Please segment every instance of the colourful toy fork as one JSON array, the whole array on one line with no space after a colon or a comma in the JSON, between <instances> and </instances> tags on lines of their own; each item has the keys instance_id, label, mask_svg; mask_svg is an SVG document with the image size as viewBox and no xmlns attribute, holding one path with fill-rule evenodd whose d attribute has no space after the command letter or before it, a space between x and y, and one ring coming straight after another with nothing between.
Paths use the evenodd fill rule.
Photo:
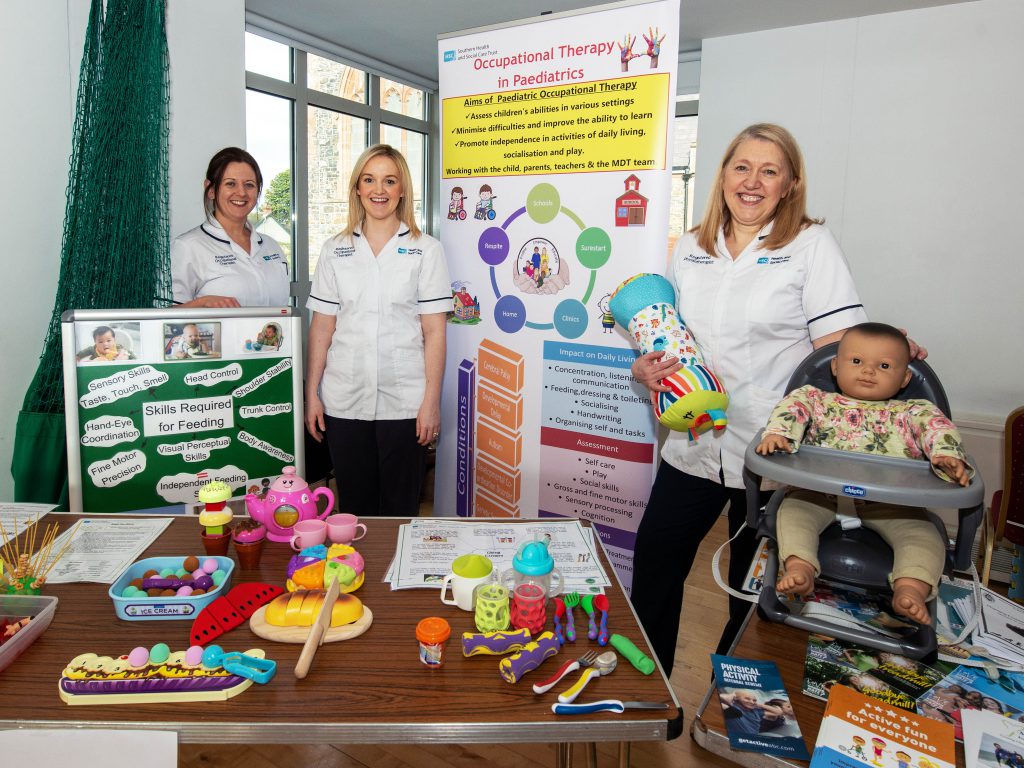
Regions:
<instances>
[{"instance_id":1,"label":"colourful toy fork","mask_svg":"<svg viewBox=\"0 0 1024 768\"><path fill-rule=\"evenodd\" d=\"M567 641L575 643L576 637L572 609L580 604L580 596L578 592L567 593L564 597L564 602L566 609L566 622L565 633Z\"/></svg>"}]
</instances>

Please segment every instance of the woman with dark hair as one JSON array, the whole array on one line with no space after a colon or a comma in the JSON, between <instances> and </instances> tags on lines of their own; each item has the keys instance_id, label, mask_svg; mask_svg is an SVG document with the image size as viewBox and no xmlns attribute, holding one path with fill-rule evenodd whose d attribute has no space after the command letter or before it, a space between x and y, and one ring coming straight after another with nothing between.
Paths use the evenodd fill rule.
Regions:
<instances>
[{"instance_id":1,"label":"woman with dark hair","mask_svg":"<svg viewBox=\"0 0 1024 768\"><path fill-rule=\"evenodd\" d=\"M727 147L712 185L702 223L679 239L666 276L676 290L678 309L711 368L729 391L729 428L689 441L685 432L671 432L662 450L662 460L636 537L631 601L667 674L672 672L685 582L702 541L728 503L729 536L737 534L747 512L742 474L744 449L767 420L796 366L814 349L839 339L845 329L868 319L844 256L834 236L817 220L807 216L804 163L797 142L782 126L758 123L743 130ZM670 391L660 380L681 368L678 359L656 351L639 356L632 367L633 376L653 393ZM735 589L740 589L756 548L753 530L746 530L731 543L728 582ZM727 653L750 604L730 597L730 618L719 642L718 653Z\"/></svg>"},{"instance_id":2,"label":"woman with dark hair","mask_svg":"<svg viewBox=\"0 0 1024 768\"><path fill-rule=\"evenodd\" d=\"M348 223L345 229L323 245L307 305L312 312L308 346L305 415L307 430L319 442L325 432L337 479L339 510L360 515L417 516L428 445L439 438L441 385L445 358L446 313L452 309L452 292L441 242L418 230L413 213L413 183L405 158L391 146L380 144L368 148L355 162L349 185Z\"/></svg>"},{"instance_id":3,"label":"woman with dark hair","mask_svg":"<svg viewBox=\"0 0 1024 768\"><path fill-rule=\"evenodd\" d=\"M236 147L228 147L217 152L209 163L204 184L203 198L206 221L175 239L170 250L174 304L188 307L221 308L244 306L288 306L290 302L290 271L279 244L267 235L254 231L247 219L257 204L263 185L263 178L256 160L246 151Z\"/></svg>"}]
</instances>

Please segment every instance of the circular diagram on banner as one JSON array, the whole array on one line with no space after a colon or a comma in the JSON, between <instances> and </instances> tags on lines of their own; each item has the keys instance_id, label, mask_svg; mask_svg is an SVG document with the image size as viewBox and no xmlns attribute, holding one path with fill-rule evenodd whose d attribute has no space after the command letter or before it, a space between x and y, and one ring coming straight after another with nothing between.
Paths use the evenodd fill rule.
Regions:
<instances>
[{"instance_id":1,"label":"circular diagram on banner","mask_svg":"<svg viewBox=\"0 0 1024 768\"><path fill-rule=\"evenodd\" d=\"M586 306L593 292L598 271L611 257L611 239L605 231L597 227L587 227L572 210L562 205L558 190L550 183L540 183L528 192L526 205L512 213L500 226L490 227L481 234L478 243L478 254L489 267L491 283L496 299L494 313L496 325L506 333L514 333L525 327L540 330L553 329L565 338L577 338L585 332L588 324ZM503 294L499 285L497 268L512 256L509 276L518 293L525 294L533 300L542 299L572 288L582 288L583 295L579 298L565 298L555 304L550 319L527 320L527 304L514 293ZM525 225L548 225L562 215L580 229L575 242L574 252L578 264L590 272L577 285L565 251L560 253L555 236L545 232L528 231L520 234L519 230ZM521 243L513 256L510 231L516 236L516 242Z\"/></svg>"}]
</instances>

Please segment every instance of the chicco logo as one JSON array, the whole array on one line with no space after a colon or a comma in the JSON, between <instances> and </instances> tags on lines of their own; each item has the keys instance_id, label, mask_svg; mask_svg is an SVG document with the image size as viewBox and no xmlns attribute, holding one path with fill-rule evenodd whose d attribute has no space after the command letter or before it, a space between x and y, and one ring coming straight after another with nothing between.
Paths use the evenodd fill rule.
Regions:
<instances>
[{"instance_id":1,"label":"chicco logo","mask_svg":"<svg viewBox=\"0 0 1024 768\"><path fill-rule=\"evenodd\" d=\"M849 485L845 485L842 490L845 495L855 497L866 497L866 490L861 487Z\"/></svg>"}]
</instances>

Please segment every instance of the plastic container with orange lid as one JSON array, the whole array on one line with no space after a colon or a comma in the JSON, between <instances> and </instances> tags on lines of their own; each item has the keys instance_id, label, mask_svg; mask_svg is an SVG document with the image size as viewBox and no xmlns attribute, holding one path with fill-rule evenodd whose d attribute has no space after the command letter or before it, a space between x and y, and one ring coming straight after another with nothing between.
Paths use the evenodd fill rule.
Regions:
<instances>
[{"instance_id":1,"label":"plastic container with orange lid","mask_svg":"<svg viewBox=\"0 0 1024 768\"><path fill-rule=\"evenodd\" d=\"M419 643L419 656L422 663L430 668L440 668L445 662L445 645L451 633L449 622L439 617L429 617L420 621L416 628L416 636Z\"/></svg>"}]
</instances>

